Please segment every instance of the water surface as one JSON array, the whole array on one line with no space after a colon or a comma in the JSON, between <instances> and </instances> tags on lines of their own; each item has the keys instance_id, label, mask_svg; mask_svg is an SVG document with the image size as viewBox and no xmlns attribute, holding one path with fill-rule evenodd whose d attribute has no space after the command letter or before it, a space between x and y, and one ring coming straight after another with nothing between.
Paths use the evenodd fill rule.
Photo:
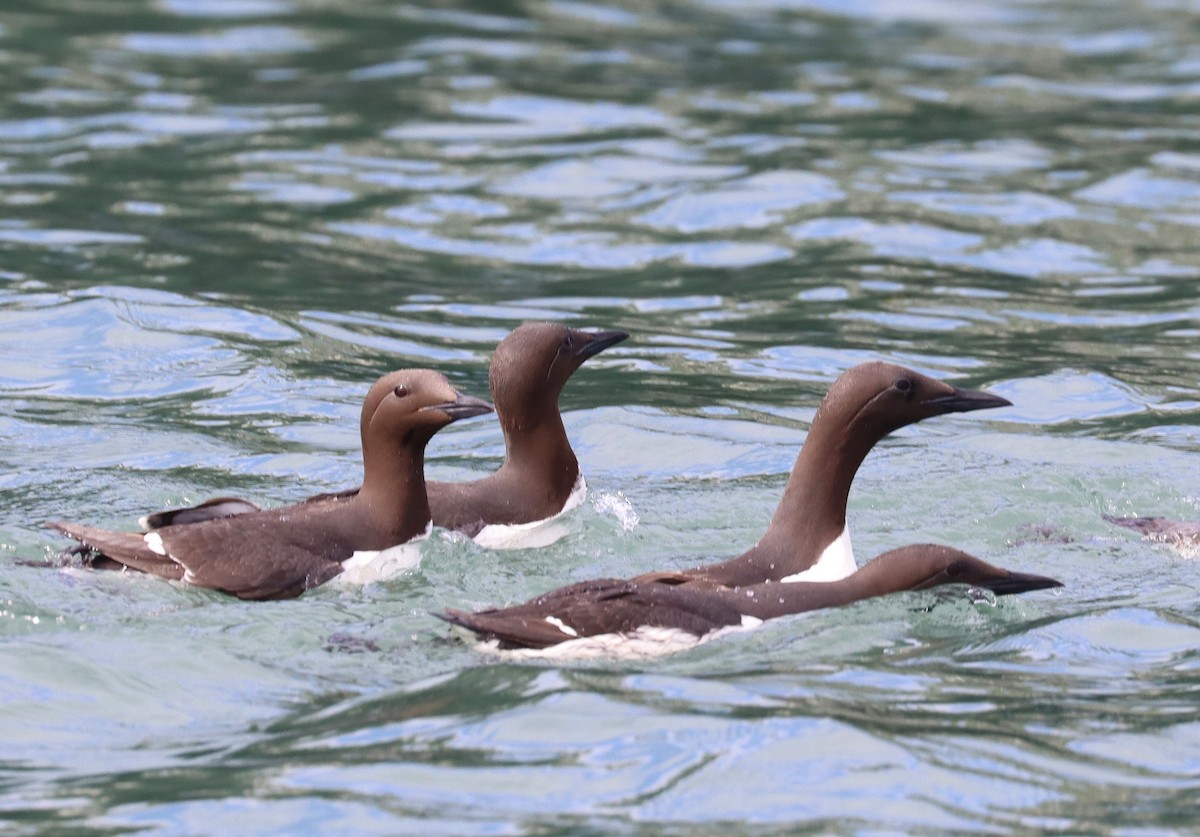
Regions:
<instances>
[{"instance_id":1,"label":"water surface","mask_svg":"<svg viewBox=\"0 0 1200 837\"><path fill-rule=\"evenodd\" d=\"M1193 5L1181 2L770 2L443 4L230 0L13 1L0 16L0 585L0 822L12 833L279 833L334 828L357 833L1101 832L1160 833L1194 826L1200 777L1200 587L1195 550L1151 542L1103 522L1103 513L1200 518L1200 311L1196 242L1200 219L1200 58ZM400 366L437 366L465 391L484 395L491 348L528 318L631 331L634 337L588 363L568 386L562 407L592 491L555 546L500 554L435 534L417 571L384 584L321 588L294 602L260 605L145 578L30 567L64 545L40 523L61 518L127 528L146 510L236 492L273 505L358 481L358 405L374 377ZM1008 396L1012 409L936 419L893 435L866 460L850 500L859 561L901 543L941 540L1006 566L1060 577L1068 587L989 605L955 593L910 595L784 620L667 659L568 666L518 663L482 656L453 639L428 611L518 601L565 582L690 564L743 551L764 529L822 393L845 367L876 357ZM496 424L476 419L441 432L429 450L429 473L453 480L493 470L503 451Z\"/></svg>"}]
</instances>

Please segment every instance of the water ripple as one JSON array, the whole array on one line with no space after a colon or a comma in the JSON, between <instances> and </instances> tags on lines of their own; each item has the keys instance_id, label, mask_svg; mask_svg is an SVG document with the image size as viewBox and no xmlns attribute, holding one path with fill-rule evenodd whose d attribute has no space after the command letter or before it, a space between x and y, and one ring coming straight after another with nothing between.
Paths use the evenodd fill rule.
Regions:
<instances>
[{"instance_id":1,"label":"water ripple","mask_svg":"<svg viewBox=\"0 0 1200 837\"><path fill-rule=\"evenodd\" d=\"M302 52L313 49L313 42L302 33L290 27L276 26L245 26L197 35L154 33L138 33L125 36L122 45L131 52L168 57L185 57L227 58L233 56L252 56L276 53Z\"/></svg>"},{"instance_id":2,"label":"water ripple","mask_svg":"<svg viewBox=\"0 0 1200 837\"><path fill-rule=\"evenodd\" d=\"M0 821L11 830L294 831L324 825L355 833L721 831L1157 831L1195 822L1196 556L1109 525L1102 514L1200 515L1195 230L1200 220L1194 101L1200 77L1192 5L778 0L613 6L572 0L503 8L364 2L341 7L284 0L117 0L17 8L0 23L0 349L0 690ZM593 491L556 545L501 556L460 539L431 537L421 567L400 578L259 607L153 579L26 566L64 546L40 521L62 518L130 528L144 511L234 492L273 505L361 480L357 413L375 376L397 366L436 365L467 393L485 394L494 345L525 318L631 331L631 339L587 363L563 390L564 421ZM848 513L860 558L915 540L952 542L1001 565L1062 577L1066 590L986 603L927 593L771 622L757 631L661 661L553 668L483 660L449 637L428 611L519 601L565 582L688 565L741 552L763 533L824 390L846 366L879 358L1010 397L1013 408L932 419L886 438L861 466ZM451 425L428 448L431 475L461 480L494 470L505 451L495 422Z\"/></svg>"}]
</instances>

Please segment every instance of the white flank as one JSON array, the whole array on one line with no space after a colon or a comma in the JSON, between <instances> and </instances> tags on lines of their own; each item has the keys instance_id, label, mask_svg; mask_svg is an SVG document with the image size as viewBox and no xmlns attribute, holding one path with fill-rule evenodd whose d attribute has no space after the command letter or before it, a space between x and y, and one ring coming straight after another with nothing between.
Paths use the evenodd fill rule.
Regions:
<instances>
[{"instance_id":1,"label":"white flank","mask_svg":"<svg viewBox=\"0 0 1200 837\"><path fill-rule=\"evenodd\" d=\"M144 542L151 551L157 554L165 557L169 557L160 534L156 532L149 532L143 535Z\"/></svg>"},{"instance_id":2,"label":"white flank","mask_svg":"<svg viewBox=\"0 0 1200 837\"><path fill-rule=\"evenodd\" d=\"M570 530L567 525L548 525L581 505L587 495L587 486L582 473L580 473L562 509L554 515L545 519L522 524L493 524L485 526L474 538L475 542L484 548L493 549L514 549L537 548L548 546L568 534Z\"/></svg>"},{"instance_id":3,"label":"white flank","mask_svg":"<svg viewBox=\"0 0 1200 837\"><path fill-rule=\"evenodd\" d=\"M548 616L544 620L564 633L573 637L577 637L578 633L575 629L565 623L556 617Z\"/></svg>"},{"instance_id":4,"label":"white flank","mask_svg":"<svg viewBox=\"0 0 1200 837\"><path fill-rule=\"evenodd\" d=\"M752 629L762 624L762 620L749 616L743 616L741 625L727 626L700 636L675 628L643 626L630 633L618 634L605 634L568 640L544 649L500 649L496 640L480 642L474 634L463 628L456 627L456 632L480 651L514 659L566 661L623 658L639 658L654 657L686 651L728 634ZM546 621L553 623L559 621L550 616Z\"/></svg>"},{"instance_id":5,"label":"white flank","mask_svg":"<svg viewBox=\"0 0 1200 837\"><path fill-rule=\"evenodd\" d=\"M332 583L347 585L360 585L389 579L398 576L419 566L421 559L421 551L420 542L428 538L432 530L431 523L422 534L415 537L408 542L377 551L357 551L344 561L342 572L333 578Z\"/></svg>"},{"instance_id":6,"label":"white flank","mask_svg":"<svg viewBox=\"0 0 1200 837\"><path fill-rule=\"evenodd\" d=\"M826 582L842 580L856 572L857 566L853 553L848 525L834 542L828 545L813 566L801 572L781 578L783 583L800 582Z\"/></svg>"}]
</instances>

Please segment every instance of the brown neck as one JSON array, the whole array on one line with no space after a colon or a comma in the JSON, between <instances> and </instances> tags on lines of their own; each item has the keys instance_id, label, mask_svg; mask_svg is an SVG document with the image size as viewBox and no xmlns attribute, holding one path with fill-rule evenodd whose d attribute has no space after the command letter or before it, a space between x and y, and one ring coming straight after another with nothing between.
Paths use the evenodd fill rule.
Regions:
<instances>
[{"instance_id":1,"label":"brown neck","mask_svg":"<svg viewBox=\"0 0 1200 837\"><path fill-rule=\"evenodd\" d=\"M873 561L851 576L837 581L823 582L800 582L784 584L755 584L738 590L730 599L737 602L743 611L759 618L766 619L819 609L843 606L869 598L912 588L917 582L902 574L896 577L889 575L887 563Z\"/></svg>"},{"instance_id":2,"label":"brown neck","mask_svg":"<svg viewBox=\"0 0 1200 837\"><path fill-rule=\"evenodd\" d=\"M857 471L876 440L870 438L864 443L842 427L836 429L814 425L794 465L780 502L762 539L771 543L802 543L815 533L822 549L845 529L848 495ZM819 553L812 555L814 561Z\"/></svg>"},{"instance_id":3,"label":"brown neck","mask_svg":"<svg viewBox=\"0 0 1200 837\"><path fill-rule=\"evenodd\" d=\"M402 543L424 532L430 523L430 512L424 477L424 460L425 446L432 434L413 431L399 444L391 440L383 440L382 445L371 445L372 458L369 464L365 464L363 485L353 501L366 510L375 527L394 540L395 544Z\"/></svg>"},{"instance_id":4,"label":"brown neck","mask_svg":"<svg viewBox=\"0 0 1200 837\"><path fill-rule=\"evenodd\" d=\"M814 565L825 548L838 538L845 528L848 495L857 470L877 439L852 432L853 428L840 422L824 421L819 410L793 468L781 500L765 533L750 551L723 563L700 569L704 576L728 584L741 585L780 579L803 571Z\"/></svg>"},{"instance_id":5,"label":"brown neck","mask_svg":"<svg viewBox=\"0 0 1200 837\"><path fill-rule=\"evenodd\" d=\"M539 479L550 482L556 493L561 493L564 484L568 493L579 474L578 463L567 436L560 414L554 405L531 418L527 416L519 424L506 415L502 421L507 456L500 471L535 475Z\"/></svg>"}]
</instances>

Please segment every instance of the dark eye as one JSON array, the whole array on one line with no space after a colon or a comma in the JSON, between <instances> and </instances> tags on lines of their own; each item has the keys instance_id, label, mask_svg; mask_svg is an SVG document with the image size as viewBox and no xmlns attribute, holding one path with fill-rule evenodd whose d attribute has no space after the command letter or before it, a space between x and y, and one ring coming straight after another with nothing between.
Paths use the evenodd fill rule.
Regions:
<instances>
[{"instance_id":1,"label":"dark eye","mask_svg":"<svg viewBox=\"0 0 1200 837\"><path fill-rule=\"evenodd\" d=\"M397 385L394 390L394 395L399 398L403 398L407 397L410 393L409 389L403 385Z\"/></svg>"},{"instance_id":2,"label":"dark eye","mask_svg":"<svg viewBox=\"0 0 1200 837\"><path fill-rule=\"evenodd\" d=\"M911 398L915 390L915 385L911 380L904 378L900 378L895 381L894 386L898 391L904 395L906 399Z\"/></svg>"},{"instance_id":3,"label":"dark eye","mask_svg":"<svg viewBox=\"0 0 1200 837\"><path fill-rule=\"evenodd\" d=\"M964 568L960 562L955 561L950 563L945 570L945 574L950 578L954 578L960 575Z\"/></svg>"}]
</instances>

